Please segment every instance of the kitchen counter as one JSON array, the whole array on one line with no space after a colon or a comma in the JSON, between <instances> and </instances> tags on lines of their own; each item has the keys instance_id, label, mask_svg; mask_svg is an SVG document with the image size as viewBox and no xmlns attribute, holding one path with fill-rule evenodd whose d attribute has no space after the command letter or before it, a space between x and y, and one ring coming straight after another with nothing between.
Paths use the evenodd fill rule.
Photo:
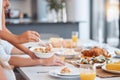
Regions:
<instances>
[{"instance_id":1,"label":"kitchen counter","mask_svg":"<svg viewBox=\"0 0 120 80\"><path fill-rule=\"evenodd\" d=\"M33 22L22 23L16 24L7 24L7 28L13 32L13 33L18 34L19 34L25 31L30 30L34 30L40 33L41 34L46 34L44 35L48 34L57 35L60 37L67 38L71 38L71 32L74 31L79 31L79 22L56 22L58 23L52 22L37 22L33 21ZM46 39L45 36L44 38ZM54 37L53 35L52 37Z\"/></svg>"},{"instance_id":2,"label":"kitchen counter","mask_svg":"<svg viewBox=\"0 0 120 80\"><path fill-rule=\"evenodd\" d=\"M33 24L78 24L80 22L43 22L31 21L25 21L27 22L21 21L23 22L15 23L7 23L7 26L12 25L20 25Z\"/></svg>"}]
</instances>

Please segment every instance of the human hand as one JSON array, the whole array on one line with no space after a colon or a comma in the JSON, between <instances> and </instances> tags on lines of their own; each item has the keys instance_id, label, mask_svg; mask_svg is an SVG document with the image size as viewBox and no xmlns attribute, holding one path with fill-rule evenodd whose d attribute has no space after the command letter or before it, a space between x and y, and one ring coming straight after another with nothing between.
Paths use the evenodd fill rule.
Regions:
<instances>
[{"instance_id":1,"label":"human hand","mask_svg":"<svg viewBox=\"0 0 120 80\"><path fill-rule=\"evenodd\" d=\"M64 63L61 59L61 58L58 57L54 55L54 56L51 57L46 59L40 59L40 64L46 66L60 66L64 65Z\"/></svg>"},{"instance_id":2,"label":"human hand","mask_svg":"<svg viewBox=\"0 0 120 80\"><path fill-rule=\"evenodd\" d=\"M17 43L21 43L32 42L38 42L40 37L39 33L35 31L27 31L17 36Z\"/></svg>"},{"instance_id":3,"label":"human hand","mask_svg":"<svg viewBox=\"0 0 120 80\"><path fill-rule=\"evenodd\" d=\"M27 54L33 59L37 59L37 58L33 52L29 51Z\"/></svg>"}]
</instances>

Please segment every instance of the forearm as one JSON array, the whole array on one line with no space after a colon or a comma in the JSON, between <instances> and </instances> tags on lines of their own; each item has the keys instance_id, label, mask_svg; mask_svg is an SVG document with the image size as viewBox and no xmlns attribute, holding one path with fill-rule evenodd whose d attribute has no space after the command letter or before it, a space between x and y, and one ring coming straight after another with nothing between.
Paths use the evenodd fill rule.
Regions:
<instances>
[{"instance_id":1,"label":"forearm","mask_svg":"<svg viewBox=\"0 0 120 80\"><path fill-rule=\"evenodd\" d=\"M16 56L11 56L10 60L9 61L10 64L13 65L17 67L29 66L40 65L40 60L36 59L27 58Z\"/></svg>"},{"instance_id":2,"label":"forearm","mask_svg":"<svg viewBox=\"0 0 120 80\"><path fill-rule=\"evenodd\" d=\"M17 40L17 36L9 32L2 30L0 30L0 38L4 40L6 40L11 43L18 43Z\"/></svg>"},{"instance_id":3,"label":"forearm","mask_svg":"<svg viewBox=\"0 0 120 80\"><path fill-rule=\"evenodd\" d=\"M22 52L29 55L30 53L31 55L31 51L26 47L21 44L12 44L18 49L20 49L15 51Z\"/></svg>"},{"instance_id":4,"label":"forearm","mask_svg":"<svg viewBox=\"0 0 120 80\"><path fill-rule=\"evenodd\" d=\"M11 53L15 55L16 54L24 54L24 52L19 49L15 47L14 46L11 52Z\"/></svg>"}]
</instances>

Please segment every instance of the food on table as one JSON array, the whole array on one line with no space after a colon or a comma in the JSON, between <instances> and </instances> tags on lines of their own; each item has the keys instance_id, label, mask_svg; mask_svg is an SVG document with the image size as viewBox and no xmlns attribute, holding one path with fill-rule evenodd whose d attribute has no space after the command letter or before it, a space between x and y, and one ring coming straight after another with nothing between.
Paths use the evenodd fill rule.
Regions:
<instances>
[{"instance_id":1,"label":"food on table","mask_svg":"<svg viewBox=\"0 0 120 80\"><path fill-rule=\"evenodd\" d=\"M71 73L71 70L69 68L65 67L66 68L61 69L60 73L64 74L67 73Z\"/></svg>"},{"instance_id":2,"label":"food on table","mask_svg":"<svg viewBox=\"0 0 120 80\"><path fill-rule=\"evenodd\" d=\"M51 47L47 46L46 47L42 47L36 48L33 50L36 52L45 53L49 53L51 51Z\"/></svg>"},{"instance_id":3,"label":"food on table","mask_svg":"<svg viewBox=\"0 0 120 80\"><path fill-rule=\"evenodd\" d=\"M102 55L95 57L82 57L78 60L76 60L76 63L79 64L89 64L102 63L106 62L107 64L110 60L110 59L105 57Z\"/></svg>"},{"instance_id":4,"label":"food on table","mask_svg":"<svg viewBox=\"0 0 120 80\"><path fill-rule=\"evenodd\" d=\"M113 70L120 71L120 60L119 62L115 62L106 64L106 69L109 70Z\"/></svg>"},{"instance_id":5,"label":"food on table","mask_svg":"<svg viewBox=\"0 0 120 80\"><path fill-rule=\"evenodd\" d=\"M56 48L61 48L59 47L68 48L72 48L76 47L76 46L72 40L69 40L61 38L50 38L50 40L49 40L53 47Z\"/></svg>"},{"instance_id":6,"label":"food on table","mask_svg":"<svg viewBox=\"0 0 120 80\"><path fill-rule=\"evenodd\" d=\"M90 48L92 49L82 51L83 56L88 57L93 57L96 56L94 57L102 55L109 58L110 57L112 56L105 50L105 49L97 47L93 47L95 48Z\"/></svg>"},{"instance_id":7,"label":"food on table","mask_svg":"<svg viewBox=\"0 0 120 80\"><path fill-rule=\"evenodd\" d=\"M74 42L72 40L68 40L64 39L63 42L63 47L66 48L72 48L76 47L76 43L75 45Z\"/></svg>"},{"instance_id":8,"label":"food on table","mask_svg":"<svg viewBox=\"0 0 120 80\"><path fill-rule=\"evenodd\" d=\"M63 38L50 38L49 41L52 45L54 48L58 48L62 47Z\"/></svg>"}]
</instances>

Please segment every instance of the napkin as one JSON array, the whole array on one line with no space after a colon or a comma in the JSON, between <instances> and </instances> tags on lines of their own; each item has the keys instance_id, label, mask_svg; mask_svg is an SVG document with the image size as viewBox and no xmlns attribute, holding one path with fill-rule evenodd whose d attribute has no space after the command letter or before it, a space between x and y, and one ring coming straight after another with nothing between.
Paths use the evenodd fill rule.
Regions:
<instances>
[{"instance_id":1,"label":"napkin","mask_svg":"<svg viewBox=\"0 0 120 80\"><path fill-rule=\"evenodd\" d=\"M120 74L110 73L105 71L100 68L95 70L97 71L97 76L103 78L105 78L116 77L120 77Z\"/></svg>"}]
</instances>

